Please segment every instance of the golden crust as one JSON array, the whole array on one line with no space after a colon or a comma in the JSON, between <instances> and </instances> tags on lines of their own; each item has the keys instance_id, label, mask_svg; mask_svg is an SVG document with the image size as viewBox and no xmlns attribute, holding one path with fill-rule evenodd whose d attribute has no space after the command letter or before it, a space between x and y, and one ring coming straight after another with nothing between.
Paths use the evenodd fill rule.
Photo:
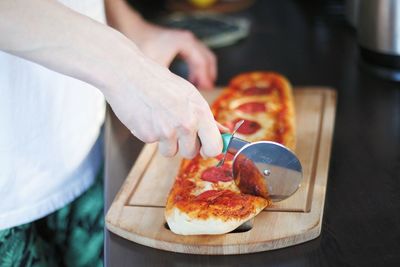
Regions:
<instances>
[{"instance_id":1,"label":"golden crust","mask_svg":"<svg viewBox=\"0 0 400 267\"><path fill-rule=\"evenodd\" d=\"M296 121L295 114L294 100L293 96L292 87L290 83L284 76L277 74L276 74L282 81L284 85L283 90L285 96L287 109L287 114L286 118L288 123L288 127L290 128L285 135L283 144L289 148L293 151L295 150L296 146L296 126L295 119Z\"/></svg>"}]
</instances>

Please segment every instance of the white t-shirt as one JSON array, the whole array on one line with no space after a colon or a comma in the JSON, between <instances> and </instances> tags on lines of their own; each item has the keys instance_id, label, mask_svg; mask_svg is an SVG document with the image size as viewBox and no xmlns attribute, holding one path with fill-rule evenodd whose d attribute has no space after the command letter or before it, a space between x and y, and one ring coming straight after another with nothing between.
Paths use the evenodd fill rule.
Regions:
<instances>
[{"instance_id":1,"label":"white t-shirt","mask_svg":"<svg viewBox=\"0 0 400 267\"><path fill-rule=\"evenodd\" d=\"M101 138L99 137L105 114L105 103L103 95L95 88L85 83L47 69L36 64L0 51L0 230L30 222L47 215L69 203L86 190L93 182L99 170L103 155ZM73 9L101 22L105 21L103 0L66 0L61 2Z\"/></svg>"}]
</instances>

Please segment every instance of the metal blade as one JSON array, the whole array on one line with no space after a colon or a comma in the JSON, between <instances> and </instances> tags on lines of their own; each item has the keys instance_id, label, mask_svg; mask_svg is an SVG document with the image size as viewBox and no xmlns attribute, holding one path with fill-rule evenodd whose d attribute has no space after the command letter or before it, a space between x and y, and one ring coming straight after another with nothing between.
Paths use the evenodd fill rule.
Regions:
<instances>
[{"instance_id":1,"label":"metal blade","mask_svg":"<svg viewBox=\"0 0 400 267\"><path fill-rule=\"evenodd\" d=\"M302 178L302 167L300 161L292 151L280 144L273 142L265 141L261 141L245 145L235 156L233 166L233 175L236 183L241 191L245 193L256 195L271 199L274 203L287 198L294 194L300 186Z\"/></svg>"}]
</instances>

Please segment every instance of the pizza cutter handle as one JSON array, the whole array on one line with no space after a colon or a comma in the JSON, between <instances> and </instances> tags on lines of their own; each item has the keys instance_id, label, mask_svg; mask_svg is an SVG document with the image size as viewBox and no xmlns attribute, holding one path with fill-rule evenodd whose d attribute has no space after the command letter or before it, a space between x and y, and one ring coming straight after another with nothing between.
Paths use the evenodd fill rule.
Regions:
<instances>
[{"instance_id":1,"label":"pizza cutter handle","mask_svg":"<svg viewBox=\"0 0 400 267\"><path fill-rule=\"evenodd\" d=\"M224 154L228 153L235 154L244 146L250 143L246 141L233 136L233 134L227 133L225 133L221 134L221 135L223 143L223 149L222 153Z\"/></svg>"},{"instance_id":2,"label":"pizza cutter handle","mask_svg":"<svg viewBox=\"0 0 400 267\"><path fill-rule=\"evenodd\" d=\"M222 152L224 156L223 157L218 163L217 166L218 167L222 166L224 164L227 153L236 154L237 151L245 145L249 143L245 141L240 139L233 136L235 134L226 133L222 133L221 136L223 144L223 148Z\"/></svg>"},{"instance_id":3,"label":"pizza cutter handle","mask_svg":"<svg viewBox=\"0 0 400 267\"><path fill-rule=\"evenodd\" d=\"M223 148L222 153L225 154L227 152L229 145L230 142L232 137L232 134L228 133L225 133L221 134L223 144Z\"/></svg>"}]
</instances>

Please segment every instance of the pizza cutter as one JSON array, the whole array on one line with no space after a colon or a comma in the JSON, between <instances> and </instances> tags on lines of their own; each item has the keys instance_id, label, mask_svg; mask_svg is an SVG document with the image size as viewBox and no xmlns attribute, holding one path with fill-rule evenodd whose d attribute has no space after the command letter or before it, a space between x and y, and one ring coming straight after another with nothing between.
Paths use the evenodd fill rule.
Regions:
<instances>
[{"instance_id":1,"label":"pizza cutter","mask_svg":"<svg viewBox=\"0 0 400 267\"><path fill-rule=\"evenodd\" d=\"M232 134L228 133L222 134L223 144L223 152L224 156L217 166L218 167L223 165L227 154L232 154L234 157L232 165L232 172L234 180L241 192L259 196L270 199L274 202L278 202L287 198L294 194L301 185L302 176L302 167L300 161L293 152L286 147L278 143L270 141L261 141L250 143L235 136L236 131L241 127L244 121L242 120L237 123Z\"/></svg>"}]
</instances>

